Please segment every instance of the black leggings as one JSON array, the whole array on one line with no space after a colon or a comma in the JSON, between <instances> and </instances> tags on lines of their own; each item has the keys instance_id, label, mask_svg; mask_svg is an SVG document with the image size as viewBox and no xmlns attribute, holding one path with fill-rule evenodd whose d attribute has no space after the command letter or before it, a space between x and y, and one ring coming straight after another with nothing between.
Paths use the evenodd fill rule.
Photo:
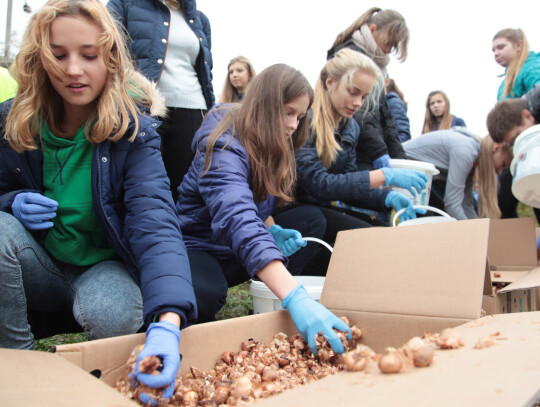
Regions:
<instances>
[{"instance_id":1,"label":"black leggings","mask_svg":"<svg viewBox=\"0 0 540 407\"><path fill-rule=\"evenodd\" d=\"M517 212L517 208L519 201L513 194L511 190L513 179L513 177L509 169L505 169L499 176L498 179L499 183L498 198L499 209L501 210L501 218L515 218L519 217ZM534 213L537 220L540 224L540 209L537 208L533 208Z\"/></svg>"},{"instance_id":2,"label":"black leggings","mask_svg":"<svg viewBox=\"0 0 540 407\"><path fill-rule=\"evenodd\" d=\"M166 171L171 184L170 186L174 201L175 203L178 195L177 189L190 166L194 156L191 147L194 136L201 125L206 111L196 109L168 108L168 116L160 119L163 123L158 129L161 139L161 151Z\"/></svg>"},{"instance_id":3,"label":"black leggings","mask_svg":"<svg viewBox=\"0 0 540 407\"><path fill-rule=\"evenodd\" d=\"M215 320L215 314L226 304L227 292L228 288L249 280L250 276L237 258L218 259L211 254L203 251L188 249L192 280L198 308L198 323L211 321ZM319 208L312 206L301 206L274 216L275 223L285 228L298 230L305 237L314 237L322 239L325 233L326 227L325 217ZM318 243L308 242L307 246L301 249L289 258L288 270L294 275L302 274L306 265L310 261L318 247Z\"/></svg>"}]
</instances>

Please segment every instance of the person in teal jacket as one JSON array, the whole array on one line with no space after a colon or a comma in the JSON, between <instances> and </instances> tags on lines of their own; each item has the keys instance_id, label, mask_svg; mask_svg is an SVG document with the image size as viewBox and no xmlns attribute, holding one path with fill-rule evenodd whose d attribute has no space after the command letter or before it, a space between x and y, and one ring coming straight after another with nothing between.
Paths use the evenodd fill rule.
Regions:
<instances>
[{"instance_id":1,"label":"person in teal jacket","mask_svg":"<svg viewBox=\"0 0 540 407\"><path fill-rule=\"evenodd\" d=\"M528 42L524 32L520 29L507 28L496 33L492 41L492 48L496 62L500 65L505 68L504 78L498 90L497 100L509 98L518 98L522 96L534 87L534 85L540 83L540 54L529 50Z\"/></svg>"},{"instance_id":2,"label":"person in teal jacket","mask_svg":"<svg viewBox=\"0 0 540 407\"><path fill-rule=\"evenodd\" d=\"M18 85L14 78L12 77L7 69L3 67L0 67L0 103L5 101L14 97L17 91Z\"/></svg>"},{"instance_id":3,"label":"person in teal jacket","mask_svg":"<svg viewBox=\"0 0 540 407\"><path fill-rule=\"evenodd\" d=\"M496 33L492 41L492 48L495 60L498 64L505 68L504 78L498 90L497 99L498 101L506 99L520 98L533 88L536 84L540 84L540 54L529 50L528 42L524 32L520 29L506 28ZM499 191L498 196L500 209L502 218L518 218L517 210L518 200L512 195L511 188L513 178L509 170L505 170L499 176ZM537 219L540 219L540 213L537 213Z\"/></svg>"}]
</instances>

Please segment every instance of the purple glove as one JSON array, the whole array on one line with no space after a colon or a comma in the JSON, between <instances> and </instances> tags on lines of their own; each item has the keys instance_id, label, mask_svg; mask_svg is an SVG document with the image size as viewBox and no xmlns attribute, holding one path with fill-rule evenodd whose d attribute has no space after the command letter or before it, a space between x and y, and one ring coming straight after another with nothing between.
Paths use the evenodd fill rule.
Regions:
<instances>
[{"instance_id":1,"label":"purple glove","mask_svg":"<svg viewBox=\"0 0 540 407\"><path fill-rule=\"evenodd\" d=\"M374 160L372 164L373 164L374 169L380 169L384 167L390 167L390 156L387 154L385 154Z\"/></svg>"},{"instance_id":2,"label":"purple glove","mask_svg":"<svg viewBox=\"0 0 540 407\"><path fill-rule=\"evenodd\" d=\"M135 368L134 374L137 380L149 387L156 388L167 387L163 392L163 398L171 398L173 394L176 379L180 365L179 342L180 344L180 328L168 321L162 321L150 324L146 334L146 343L143 349L138 356ZM140 373L138 370L139 363L144 357L155 355L162 359L163 369L159 375L154 375L146 373ZM146 394L142 393L139 399L146 405L156 405L158 401L151 398Z\"/></svg>"},{"instance_id":3,"label":"purple glove","mask_svg":"<svg viewBox=\"0 0 540 407\"><path fill-rule=\"evenodd\" d=\"M12 213L28 230L39 230L52 228L54 224L49 220L56 216L56 211L58 206L57 202L39 193L24 192L16 195L12 204Z\"/></svg>"}]
</instances>

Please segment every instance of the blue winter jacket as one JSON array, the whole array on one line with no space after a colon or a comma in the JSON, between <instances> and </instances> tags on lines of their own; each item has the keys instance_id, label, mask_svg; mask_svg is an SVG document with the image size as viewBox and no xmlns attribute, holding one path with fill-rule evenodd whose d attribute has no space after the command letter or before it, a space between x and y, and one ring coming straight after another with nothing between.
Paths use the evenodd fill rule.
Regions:
<instances>
[{"instance_id":1,"label":"blue winter jacket","mask_svg":"<svg viewBox=\"0 0 540 407\"><path fill-rule=\"evenodd\" d=\"M262 202L254 202L253 194L250 188L251 178L249 160L245 149L230 129L218 139L213 149L212 161L209 171L203 175L203 168L206 155L206 143L210 134L217 126L230 109L230 105L217 105L208 114L200 129L196 133L193 144L195 157L178 190L179 194L177 208L184 240L188 248L205 251L221 259L236 257L242 264L251 277L274 259L287 263L286 258L277 247L272 236L267 230L264 221L271 215L276 199L271 196Z\"/></svg>"},{"instance_id":2,"label":"blue winter jacket","mask_svg":"<svg viewBox=\"0 0 540 407\"><path fill-rule=\"evenodd\" d=\"M517 98L521 97L531 90L535 85L540 83L540 53L536 53L531 51L528 57L519 72L516 79L515 83L510 92L505 98ZM504 78L498 90L497 100L503 99L502 94L503 94L506 78Z\"/></svg>"},{"instance_id":3,"label":"blue winter jacket","mask_svg":"<svg viewBox=\"0 0 540 407\"><path fill-rule=\"evenodd\" d=\"M316 150L314 134L310 133L305 145L297 150L295 154L297 165L298 182L296 196L297 201L312 203L322 206L326 206L332 201L339 200L351 205L371 209L385 209L384 201L389 191L378 188L370 189L369 171L358 171L356 165L356 150L360 129L355 119L349 119L344 125L340 131L336 131L335 137L342 150L338 152L337 159L329 168L325 168Z\"/></svg>"},{"instance_id":4,"label":"blue winter jacket","mask_svg":"<svg viewBox=\"0 0 540 407\"><path fill-rule=\"evenodd\" d=\"M387 103L393 118L397 131L399 140L403 143L411 138L410 129L410 122L407 114L407 110L406 106L404 102L399 95L395 92L387 92L386 97Z\"/></svg>"},{"instance_id":5,"label":"blue winter jacket","mask_svg":"<svg viewBox=\"0 0 540 407\"><path fill-rule=\"evenodd\" d=\"M160 151L160 138L156 131L159 122L148 116L139 116L139 133L132 143L125 137L117 142L107 141L95 145L91 170L93 204L97 217L110 245L121 258L135 281L140 285L142 293L144 321L148 325L155 314L170 311L179 313L183 328L197 319L197 311L189 264ZM43 158L41 149L18 153L12 149L4 138L6 117L12 104L10 100L0 104L0 210L11 213L11 206L16 195L22 192L44 193L42 168ZM130 125L128 135L134 130Z\"/></svg>"},{"instance_id":6,"label":"blue winter jacket","mask_svg":"<svg viewBox=\"0 0 540 407\"><path fill-rule=\"evenodd\" d=\"M151 80L158 83L165 63L169 33L170 11L160 0L109 0L107 6L111 13L126 29L131 39L130 48L140 71ZM214 96L212 82L212 71L213 63L211 51L211 28L208 19L202 12L198 11L195 0L181 0L181 8L187 23L200 41L200 50L195 67L208 109L214 104Z\"/></svg>"}]
</instances>

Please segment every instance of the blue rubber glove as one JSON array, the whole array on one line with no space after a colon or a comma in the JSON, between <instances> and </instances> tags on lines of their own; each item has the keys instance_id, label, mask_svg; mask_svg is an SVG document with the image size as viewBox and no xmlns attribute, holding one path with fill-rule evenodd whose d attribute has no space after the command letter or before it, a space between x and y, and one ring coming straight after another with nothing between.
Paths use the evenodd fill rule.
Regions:
<instances>
[{"instance_id":1,"label":"blue rubber glove","mask_svg":"<svg viewBox=\"0 0 540 407\"><path fill-rule=\"evenodd\" d=\"M58 206L57 202L39 193L24 192L16 195L12 204L12 213L28 230L39 230L52 228L54 224L49 220L56 216L56 211Z\"/></svg>"},{"instance_id":2,"label":"blue rubber glove","mask_svg":"<svg viewBox=\"0 0 540 407\"><path fill-rule=\"evenodd\" d=\"M409 198L402 194L398 192L394 191L390 191L387 196L385 200L385 206L394 209L396 212L404 208L406 208L405 212L400 215L400 220L403 221L416 218L416 214L424 214L427 212L423 209L414 209L412 202Z\"/></svg>"},{"instance_id":3,"label":"blue rubber glove","mask_svg":"<svg viewBox=\"0 0 540 407\"><path fill-rule=\"evenodd\" d=\"M374 160L372 164L375 169L380 169L384 167L390 167L390 156L387 154L385 154Z\"/></svg>"},{"instance_id":4,"label":"blue rubber glove","mask_svg":"<svg viewBox=\"0 0 540 407\"><path fill-rule=\"evenodd\" d=\"M173 394L176 380L180 365L180 355L179 351L180 335L180 329L173 323L165 321L150 324L146 334L146 343L139 355L136 362L134 374L137 380L149 387L156 388L167 387L163 392L163 398L171 398ZM139 373L138 368L139 364L142 359L152 355L156 355L162 359L163 369L159 375L154 375L147 373ZM151 405L157 405L157 400L151 398L145 393L140 394L140 401L146 405L150 402Z\"/></svg>"},{"instance_id":5,"label":"blue rubber glove","mask_svg":"<svg viewBox=\"0 0 540 407\"><path fill-rule=\"evenodd\" d=\"M347 324L332 313L325 307L310 296L305 289L302 284L299 284L289 292L282 302L282 307L288 310L295 325L305 341L307 341L310 348L314 355L317 355L317 350L315 338L320 330L322 332L335 352L340 354L344 352L344 348L343 344L333 329L333 327L343 332L348 332L348 339L352 338L351 330Z\"/></svg>"},{"instance_id":6,"label":"blue rubber glove","mask_svg":"<svg viewBox=\"0 0 540 407\"><path fill-rule=\"evenodd\" d=\"M413 196L415 196L426 187L427 181L426 175L418 171L408 169L394 168L382 168L386 180L384 186L394 186L409 190Z\"/></svg>"},{"instance_id":7,"label":"blue rubber glove","mask_svg":"<svg viewBox=\"0 0 540 407\"><path fill-rule=\"evenodd\" d=\"M289 257L301 248L307 246L307 240L302 239L302 235L298 231L291 229L284 229L280 226L275 224L269 227L268 230L272 235L279 250L281 250L285 256Z\"/></svg>"},{"instance_id":8,"label":"blue rubber glove","mask_svg":"<svg viewBox=\"0 0 540 407\"><path fill-rule=\"evenodd\" d=\"M537 251L540 250L540 236L537 237L536 245Z\"/></svg>"}]
</instances>

